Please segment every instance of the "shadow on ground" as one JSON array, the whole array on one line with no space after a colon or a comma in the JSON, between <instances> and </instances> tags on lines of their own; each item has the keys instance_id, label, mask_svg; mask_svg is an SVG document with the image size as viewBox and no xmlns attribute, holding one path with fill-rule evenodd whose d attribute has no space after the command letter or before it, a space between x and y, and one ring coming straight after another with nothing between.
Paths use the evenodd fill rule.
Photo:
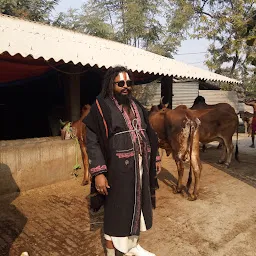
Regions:
<instances>
[{"instance_id":1,"label":"shadow on ground","mask_svg":"<svg viewBox=\"0 0 256 256\"><path fill-rule=\"evenodd\" d=\"M20 192L19 188L13 178L10 169L6 164L0 163L0 210L1 208L0 215L0 255L2 256L9 255L11 247L14 241L18 238L27 222L27 218L11 203L19 196Z\"/></svg>"},{"instance_id":2,"label":"shadow on ground","mask_svg":"<svg viewBox=\"0 0 256 256\"><path fill-rule=\"evenodd\" d=\"M106 254L105 246L105 242L103 226L104 216L104 207L102 206L97 212L93 212L89 209L90 227L90 231L93 232L98 231L96 230L100 229L100 236L102 248L104 249L104 253Z\"/></svg>"},{"instance_id":3,"label":"shadow on ground","mask_svg":"<svg viewBox=\"0 0 256 256\"><path fill-rule=\"evenodd\" d=\"M158 179L164 183L166 185L173 189L176 185L177 184L177 180L169 171L162 167L160 174L158 175Z\"/></svg>"},{"instance_id":4,"label":"shadow on ground","mask_svg":"<svg viewBox=\"0 0 256 256\"><path fill-rule=\"evenodd\" d=\"M215 147L210 147L204 152L200 152L200 157L201 161L206 163L242 181L255 188L256 188L256 173L255 169L256 163L256 153L255 151L255 155L251 154L245 154L244 152L240 152L239 155L239 162L235 160L234 155L233 155L231 163L229 168L217 163L217 162L221 155L222 150L215 149L217 148Z\"/></svg>"}]
</instances>

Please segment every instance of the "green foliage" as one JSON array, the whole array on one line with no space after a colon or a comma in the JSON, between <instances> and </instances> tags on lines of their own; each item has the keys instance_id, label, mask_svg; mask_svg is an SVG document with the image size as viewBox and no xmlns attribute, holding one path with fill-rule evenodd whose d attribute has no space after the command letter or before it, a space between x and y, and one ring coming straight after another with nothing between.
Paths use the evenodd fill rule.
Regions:
<instances>
[{"instance_id":1,"label":"green foliage","mask_svg":"<svg viewBox=\"0 0 256 256\"><path fill-rule=\"evenodd\" d=\"M82 6L80 11L74 9L70 9L65 13L60 13L57 17L53 23L54 26L58 26L63 28L70 29L80 32L104 38L110 39L114 39L114 33L111 25L106 22L108 15L106 11L102 8L98 8L91 3L94 1L90 1Z\"/></svg>"},{"instance_id":2,"label":"green foliage","mask_svg":"<svg viewBox=\"0 0 256 256\"><path fill-rule=\"evenodd\" d=\"M74 10L70 10L66 13L60 13L59 15L53 23L54 25L105 38L142 48L147 50L164 56L171 57L173 52L175 52L180 43L182 36L168 32L168 28L165 23L165 18L161 14L165 8L164 2L160 0L126 0L120 1L114 0L110 1L104 0L89 0L83 4L82 11Z\"/></svg>"},{"instance_id":3,"label":"green foliage","mask_svg":"<svg viewBox=\"0 0 256 256\"><path fill-rule=\"evenodd\" d=\"M255 46L254 41L256 33L255 32L256 17L255 0L233 0L229 1L215 0L179 0L175 1L168 1L172 10L171 24L171 32L184 34L187 33L193 38L208 38L211 42L208 51L208 57L206 64L210 70L223 75L242 80L244 83L243 87L235 89L242 95L241 91L250 89L256 91L256 86L252 84L255 80L256 70L252 65L255 60ZM172 21L175 16L177 21ZM226 85L222 88L229 89Z\"/></svg>"},{"instance_id":4,"label":"green foliage","mask_svg":"<svg viewBox=\"0 0 256 256\"><path fill-rule=\"evenodd\" d=\"M36 21L41 21L51 23L52 25L104 38L113 40L138 47L164 56L171 57L176 50L184 36L179 29L184 27L184 20L178 21L174 15L171 23L167 26L165 14L169 12L165 1L159 0L87 0L79 10L71 9L64 13L60 13L51 21L50 16L51 12L59 0L0 0L0 7L2 13ZM170 20L171 15L168 15L168 23Z\"/></svg>"},{"instance_id":5,"label":"green foliage","mask_svg":"<svg viewBox=\"0 0 256 256\"><path fill-rule=\"evenodd\" d=\"M35 21L46 22L50 22L49 16L51 12L59 1L60 0L0 0L0 12L3 14L14 16Z\"/></svg>"}]
</instances>

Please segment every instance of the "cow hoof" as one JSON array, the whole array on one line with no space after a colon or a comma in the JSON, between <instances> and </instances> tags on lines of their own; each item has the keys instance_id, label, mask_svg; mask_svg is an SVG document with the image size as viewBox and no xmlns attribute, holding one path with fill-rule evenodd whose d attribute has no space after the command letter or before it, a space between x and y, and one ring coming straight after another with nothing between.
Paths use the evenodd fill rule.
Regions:
<instances>
[{"instance_id":1,"label":"cow hoof","mask_svg":"<svg viewBox=\"0 0 256 256\"><path fill-rule=\"evenodd\" d=\"M89 183L89 181L83 180L81 184L83 186L90 184Z\"/></svg>"},{"instance_id":2,"label":"cow hoof","mask_svg":"<svg viewBox=\"0 0 256 256\"><path fill-rule=\"evenodd\" d=\"M188 196L188 192L184 190L183 191L182 189L181 194L184 198L187 198Z\"/></svg>"},{"instance_id":3,"label":"cow hoof","mask_svg":"<svg viewBox=\"0 0 256 256\"><path fill-rule=\"evenodd\" d=\"M195 201L197 198L197 196L189 194L191 195L188 196L188 200L191 201Z\"/></svg>"},{"instance_id":4,"label":"cow hoof","mask_svg":"<svg viewBox=\"0 0 256 256\"><path fill-rule=\"evenodd\" d=\"M178 192L176 188L173 188L173 194L177 194Z\"/></svg>"},{"instance_id":5,"label":"cow hoof","mask_svg":"<svg viewBox=\"0 0 256 256\"><path fill-rule=\"evenodd\" d=\"M173 193L176 194L181 193L182 189L178 189L177 187L173 187Z\"/></svg>"},{"instance_id":6,"label":"cow hoof","mask_svg":"<svg viewBox=\"0 0 256 256\"><path fill-rule=\"evenodd\" d=\"M230 164L229 163L225 163L225 167L228 168L230 167Z\"/></svg>"}]
</instances>

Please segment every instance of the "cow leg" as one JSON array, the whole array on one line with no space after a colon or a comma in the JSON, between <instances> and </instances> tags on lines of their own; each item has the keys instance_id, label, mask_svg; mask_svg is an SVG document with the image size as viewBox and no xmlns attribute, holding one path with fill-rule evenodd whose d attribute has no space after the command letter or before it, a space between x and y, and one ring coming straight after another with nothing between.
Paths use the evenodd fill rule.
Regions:
<instances>
[{"instance_id":1,"label":"cow leg","mask_svg":"<svg viewBox=\"0 0 256 256\"><path fill-rule=\"evenodd\" d=\"M227 145L225 141L223 139L222 153L221 157L218 162L220 164L224 164L226 162L227 156Z\"/></svg>"},{"instance_id":2,"label":"cow leg","mask_svg":"<svg viewBox=\"0 0 256 256\"><path fill-rule=\"evenodd\" d=\"M248 124L248 136L249 138L252 134L252 129L251 124Z\"/></svg>"},{"instance_id":3,"label":"cow leg","mask_svg":"<svg viewBox=\"0 0 256 256\"><path fill-rule=\"evenodd\" d=\"M246 120L244 123L245 130L245 134L249 134L248 130L248 126Z\"/></svg>"},{"instance_id":4,"label":"cow leg","mask_svg":"<svg viewBox=\"0 0 256 256\"><path fill-rule=\"evenodd\" d=\"M194 188L190 195L189 194L188 200L190 200L192 201L197 199L199 191L200 184L200 180L202 167L201 162L199 156L200 155L196 155L192 154L191 161L192 169L194 176L195 181L194 182ZM189 187L188 190L190 187L191 183L190 181Z\"/></svg>"},{"instance_id":5,"label":"cow leg","mask_svg":"<svg viewBox=\"0 0 256 256\"><path fill-rule=\"evenodd\" d=\"M186 187L187 185L187 190L189 194L190 187L192 182L192 173L193 169L192 171L192 166L190 166L189 174L187 183Z\"/></svg>"},{"instance_id":6,"label":"cow leg","mask_svg":"<svg viewBox=\"0 0 256 256\"><path fill-rule=\"evenodd\" d=\"M184 171L184 166L181 160L177 159L175 160L176 164L178 173L178 179L177 186L174 190L174 193L181 193L182 191L182 182Z\"/></svg>"},{"instance_id":7,"label":"cow leg","mask_svg":"<svg viewBox=\"0 0 256 256\"><path fill-rule=\"evenodd\" d=\"M191 185L192 179L192 172L193 170L194 178L194 187L193 191L189 195L188 200L196 200L198 196L199 191L200 181L202 166L200 159L199 146L199 138L198 129L195 133L194 141L193 143L191 157L190 162L191 160L190 166L191 164L190 169L191 167L190 173L187 184L188 190L189 191Z\"/></svg>"},{"instance_id":8,"label":"cow leg","mask_svg":"<svg viewBox=\"0 0 256 256\"><path fill-rule=\"evenodd\" d=\"M232 137L228 139L224 139L224 142L226 146L227 156L225 164L227 168L228 167L229 167L231 162L233 150L234 148L234 146L232 142Z\"/></svg>"},{"instance_id":9,"label":"cow leg","mask_svg":"<svg viewBox=\"0 0 256 256\"><path fill-rule=\"evenodd\" d=\"M84 143L82 141L81 143L79 142L80 143L80 147L81 149L83 162L84 168L84 175L83 180L81 185L83 186L88 184L89 182L89 170L88 161L88 157Z\"/></svg>"}]
</instances>

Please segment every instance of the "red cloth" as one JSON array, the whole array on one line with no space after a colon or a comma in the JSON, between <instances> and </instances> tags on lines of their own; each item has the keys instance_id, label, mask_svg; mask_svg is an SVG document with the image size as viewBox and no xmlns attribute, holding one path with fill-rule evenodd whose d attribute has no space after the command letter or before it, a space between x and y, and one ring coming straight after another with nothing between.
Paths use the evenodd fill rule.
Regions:
<instances>
[{"instance_id":1,"label":"red cloth","mask_svg":"<svg viewBox=\"0 0 256 256\"><path fill-rule=\"evenodd\" d=\"M50 67L45 65L46 66L37 66L29 65L21 63L14 63L6 61L0 60L0 68L1 72L0 77L0 83L6 83L14 81L19 80L25 79L37 76L39 76L50 70Z\"/></svg>"},{"instance_id":2,"label":"red cloth","mask_svg":"<svg viewBox=\"0 0 256 256\"><path fill-rule=\"evenodd\" d=\"M63 64L63 61L60 61L57 63L53 61L45 61L43 58L35 59L30 56L29 56L25 58L20 55L18 55L12 56L7 53L4 53L0 54L0 83L8 83L14 81L26 79L33 77L36 77L41 75L52 69L52 66L58 66L59 64Z\"/></svg>"}]
</instances>

